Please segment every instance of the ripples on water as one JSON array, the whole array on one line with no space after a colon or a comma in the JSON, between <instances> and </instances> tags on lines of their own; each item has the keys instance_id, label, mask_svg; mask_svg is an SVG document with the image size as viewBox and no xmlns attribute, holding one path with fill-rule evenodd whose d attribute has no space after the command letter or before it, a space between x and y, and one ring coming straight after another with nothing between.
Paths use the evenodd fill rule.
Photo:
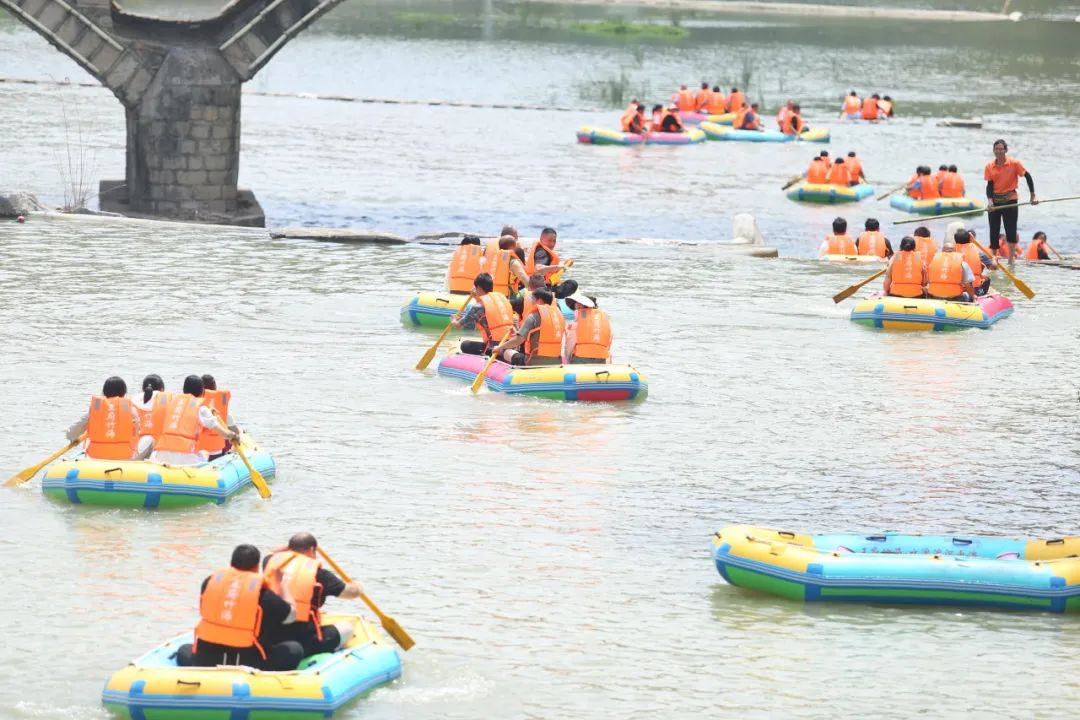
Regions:
<instances>
[{"instance_id":1,"label":"ripples on water","mask_svg":"<svg viewBox=\"0 0 1080 720\"><path fill-rule=\"evenodd\" d=\"M1005 613L803 605L748 594L722 584L709 559L709 534L727 523L748 522L800 530L1059 535L1077 533L1077 348L1080 302L1075 272L1053 267L1019 268L1039 297L1018 302L1017 314L985 332L888 336L853 325L829 296L863 276L865 269L827 268L802 259L732 259L706 245L610 242L618 238L727 239L733 211L757 213L768 241L789 256L810 257L836 210L796 207L777 191L817 147L585 148L571 142L576 124L613 121L611 116L364 106L246 97L243 179L257 190L274 223L364 224L408 234L431 230L559 227L577 277L614 315L617 359L634 362L651 380L651 397L643 405L588 407L470 394L466 385L411 369L434 336L401 329L397 308L414 290L440 284L449 250L435 247L378 248L273 240L257 230L65 220L0 225L0 364L9 412L0 414L0 468L13 473L63 443L61 433L106 375L162 374L172 388L189 372L212 372L235 392L238 417L275 453L281 471L268 504L249 493L222 507L156 514L59 506L42 501L36 480L0 501L0 556L12 587L2 631L0 716L37 718L101 718L98 695L108 672L192 622L198 581L241 540L269 548L297 529L309 529L417 639L402 681L349 711L352 718L731 717L1062 717L1079 700L1076 619ZM883 185L906 178L914 134L923 154L978 168L992 137L1009 130L1047 197L1065 192L1078 176L1060 157L1060 131L1047 121L1011 115L984 131L940 130L909 119L884 128L841 128L831 149L857 148ZM63 146L56 97L42 88L0 86L1 177L47 193L58 185L51 147ZM446 79L399 78L403 94L486 93L486 45L371 39L346 44L360 61L343 57L340 92L361 94L350 77L391 85L393 74L363 75L358 68L380 52L405 64L438 58ZM122 115L104 90L71 90L85 119L98 125L102 177L122 174ZM284 79L308 57L342 46L314 33L293 44L271 65L271 83L318 91L325 78ZM1080 210L1065 203L1022 212L1027 237L1040 221L1060 251L1080 250L1072 230ZM39 38L21 31L0 35L0 59L19 55L23 75L57 61ZM576 50L545 64L547 48L522 46L514 53L545 82L565 93ZM690 68L673 52L656 65L674 83ZM878 203L845 214L897 218Z\"/></svg>"}]
</instances>

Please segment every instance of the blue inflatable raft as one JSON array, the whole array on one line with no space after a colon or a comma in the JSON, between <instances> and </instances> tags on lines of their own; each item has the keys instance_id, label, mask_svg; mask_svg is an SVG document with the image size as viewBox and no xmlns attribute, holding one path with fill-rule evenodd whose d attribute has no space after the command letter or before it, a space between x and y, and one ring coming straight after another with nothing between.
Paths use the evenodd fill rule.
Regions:
<instances>
[{"instance_id":1,"label":"blue inflatable raft","mask_svg":"<svg viewBox=\"0 0 1080 720\"><path fill-rule=\"evenodd\" d=\"M973 214L979 214L983 208L983 203L976 199L966 197L954 198L940 198L928 200L918 200L906 195L894 195L890 200L890 206L895 209L914 214L932 216L969 211Z\"/></svg>"}]
</instances>

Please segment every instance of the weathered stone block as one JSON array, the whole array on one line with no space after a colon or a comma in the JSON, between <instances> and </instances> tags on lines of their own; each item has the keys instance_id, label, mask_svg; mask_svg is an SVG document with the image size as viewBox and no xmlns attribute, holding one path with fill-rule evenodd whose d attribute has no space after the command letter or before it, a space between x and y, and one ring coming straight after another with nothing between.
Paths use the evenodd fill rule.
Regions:
<instances>
[{"instance_id":1,"label":"weathered stone block","mask_svg":"<svg viewBox=\"0 0 1080 720\"><path fill-rule=\"evenodd\" d=\"M212 137L216 139L227 139L231 138L233 133L231 125L218 124L212 127Z\"/></svg>"},{"instance_id":2,"label":"weathered stone block","mask_svg":"<svg viewBox=\"0 0 1080 720\"><path fill-rule=\"evenodd\" d=\"M206 169L204 166L204 162L202 157L197 155L192 155L187 157L187 166L189 170L202 170Z\"/></svg>"},{"instance_id":3,"label":"weathered stone block","mask_svg":"<svg viewBox=\"0 0 1080 720\"><path fill-rule=\"evenodd\" d=\"M221 171L228 169L228 158L223 155L208 155L203 157L203 162L206 170Z\"/></svg>"},{"instance_id":4,"label":"weathered stone block","mask_svg":"<svg viewBox=\"0 0 1080 720\"><path fill-rule=\"evenodd\" d=\"M204 205L202 201L192 200L187 200L180 202L180 209L187 212L196 213L204 210Z\"/></svg>"},{"instance_id":5,"label":"weathered stone block","mask_svg":"<svg viewBox=\"0 0 1080 720\"><path fill-rule=\"evenodd\" d=\"M199 121L201 122L193 122L188 136L197 139L205 139L210 137L211 127L205 122Z\"/></svg>"},{"instance_id":6,"label":"weathered stone block","mask_svg":"<svg viewBox=\"0 0 1080 720\"><path fill-rule=\"evenodd\" d=\"M197 142L194 140L183 140L180 145L179 152L186 155L194 155L197 151Z\"/></svg>"},{"instance_id":7,"label":"weathered stone block","mask_svg":"<svg viewBox=\"0 0 1080 720\"><path fill-rule=\"evenodd\" d=\"M221 186L226 184L228 177L228 173L223 171L212 171L207 173L207 181L208 183Z\"/></svg>"},{"instance_id":8,"label":"weathered stone block","mask_svg":"<svg viewBox=\"0 0 1080 720\"><path fill-rule=\"evenodd\" d=\"M222 189L220 186L210 185L205 185L194 188L194 195L195 199L205 201L222 199Z\"/></svg>"},{"instance_id":9,"label":"weathered stone block","mask_svg":"<svg viewBox=\"0 0 1080 720\"><path fill-rule=\"evenodd\" d=\"M184 185L194 186L206 183L208 180L206 172L201 170L195 171L187 170L177 172L177 182Z\"/></svg>"},{"instance_id":10,"label":"weathered stone block","mask_svg":"<svg viewBox=\"0 0 1080 720\"><path fill-rule=\"evenodd\" d=\"M235 208L235 204L230 208L230 204L223 200L212 200L205 203L205 208L207 212L219 214L224 214Z\"/></svg>"}]
</instances>

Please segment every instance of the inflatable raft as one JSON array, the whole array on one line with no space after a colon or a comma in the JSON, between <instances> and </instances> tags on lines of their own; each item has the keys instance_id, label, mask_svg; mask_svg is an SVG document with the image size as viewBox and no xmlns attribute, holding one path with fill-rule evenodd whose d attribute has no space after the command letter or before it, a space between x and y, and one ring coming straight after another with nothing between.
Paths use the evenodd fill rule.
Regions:
<instances>
[{"instance_id":1,"label":"inflatable raft","mask_svg":"<svg viewBox=\"0 0 1080 720\"><path fill-rule=\"evenodd\" d=\"M709 140L730 141L763 142L791 142L795 140L795 136L772 130L763 131L745 130L736 130L731 127L710 122L701 122L700 128ZM830 130L823 128L809 128L800 136L800 140L806 142L828 143L830 139Z\"/></svg>"},{"instance_id":2,"label":"inflatable raft","mask_svg":"<svg viewBox=\"0 0 1080 720\"><path fill-rule=\"evenodd\" d=\"M983 203L977 199L965 197L957 198L941 198L930 200L917 200L905 195L894 195L890 201L890 207L909 213L928 216L934 216L965 211L971 211L973 215L981 212L983 208Z\"/></svg>"},{"instance_id":3,"label":"inflatable raft","mask_svg":"<svg viewBox=\"0 0 1080 720\"><path fill-rule=\"evenodd\" d=\"M490 390L511 395L522 395L557 400L588 402L642 401L647 397L648 389L647 379L632 366L612 364L580 364L528 367L514 366L501 361L494 361L488 371L484 385ZM438 366L438 374L472 382L483 369L488 357L456 352L445 357Z\"/></svg>"},{"instance_id":4,"label":"inflatable raft","mask_svg":"<svg viewBox=\"0 0 1080 720\"><path fill-rule=\"evenodd\" d=\"M80 504L118 507L177 508L209 503L222 504L231 496L251 485L251 476L246 466L236 453L229 453L208 463L195 466L171 466L145 461L122 461L93 459L82 456L58 462L48 468L43 478L42 489L46 496L59 501ZM272 456L258 447L249 435L242 434L241 443L248 460L267 479L274 477L276 467Z\"/></svg>"},{"instance_id":5,"label":"inflatable raft","mask_svg":"<svg viewBox=\"0 0 1080 720\"><path fill-rule=\"evenodd\" d=\"M800 182L788 190L786 194L789 199L800 202L823 204L832 204L857 202L873 195L874 187L865 183L854 186L844 186L825 184L815 184Z\"/></svg>"},{"instance_id":6,"label":"inflatable raft","mask_svg":"<svg viewBox=\"0 0 1080 720\"><path fill-rule=\"evenodd\" d=\"M876 255L855 255L833 254L824 254L818 259L825 262L840 264L856 264L885 263L887 258L881 258Z\"/></svg>"},{"instance_id":7,"label":"inflatable raft","mask_svg":"<svg viewBox=\"0 0 1080 720\"><path fill-rule=\"evenodd\" d=\"M337 652L312 656L301 663L301 669L289 672L266 672L244 667L180 668L173 657L180 645L191 642L191 632L176 638L150 651L110 677L102 693L103 704L118 717L134 720L211 720L246 719L303 720L311 718L328 718L344 706L401 676L402 663L396 650L374 625L360 617L327 615L323 622L351 621L357 632L346 646Z\"/></svg>"},{"instance_id":8,"label":"inflatable raft","mask_svg":"<svg viewBox=\"0 0 1080 720\"><path fill-rule=\"evenodd\" d=\"M578 130L577 139L579 143L599 145L684 145L705 142L705 133L696 128L689 128L680 133L651 132L644 135L628 133L586 126Z\"/></svg>"},{"instance_id":9,"label":"inflatable raft","mask_svg":"<svg viewBox=\"0 0 1080 720\"><path fill-rule=\"evenodd\" d=\"M880 329L902 331L950 331L976 327L985 329L1013 313L1013 305L1008 298L995 292L976 299L976 303L968 303L931 299L876 296L859 300L851 311L851 320L859 324Z\"/></svg>"},{"instance_id":10,"label":"inflatable raft","mask_svg":"<svg viewBox=\"0 0 1080 720\"><path fill-rule=\"evenodd\" d=\"M689 123L698 124L704 122L709 122L714 124L731 126L733 123L737 114L733 112L718 114L707 114L696 112L692 112L678 111L677 113L680 119L685 123Z\"/></svg>"},{"instance_id":11,"label":"inflatable raft","mask_svg":"<svg viewBox=\"0 0 1080 720\"><path fill-rule=\"evenodd\" d=\"M441 330L446 327L450 319L460 311L469 295L456 294L441 292L421 292L403 305L400 311L400 318L403 324L412 326L433 328ZM574 312L567 307L564 300L560 299L558 304L568 322L574 320Z\"/></svg>"},{"instance_id":12,"label":"inflatable raft","mask_svg":"<svg viewBox=\"0 0 1080 720\"><path fill-rule=\"evenodd\" d=\"M730 584L794 600L905 604L954 605L1060 612L1080 612L1080 537L1033 541L989 537L919 536L888 533L877 535L806 535L748 526L733 526L717 532L714 541L714 562L721 576Z\"/></svg>"}]
</instances>

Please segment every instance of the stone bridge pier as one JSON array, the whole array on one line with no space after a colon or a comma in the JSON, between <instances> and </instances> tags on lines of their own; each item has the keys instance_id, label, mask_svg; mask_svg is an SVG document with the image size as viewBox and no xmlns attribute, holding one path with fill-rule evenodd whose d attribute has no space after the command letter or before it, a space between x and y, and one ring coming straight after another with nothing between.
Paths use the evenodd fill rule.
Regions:
<instances>
[{"instance_id":1,"label":"stone bridge pier","mask_svg":"<svg viewBox=\"0 0 1080 720\"><path fill-rule=\"evenodd\" d=\"M32 28L112 91L125 107L127 134L125 179L101 181L101 208L130 215L263 227L266 220L252 192L238 189L242 83L252 78L290 39L343 0L232 0L216 17L198 20L173 20L133 14L111 0L0 0L0 7Z\"/></svg>"}]
</instances>

